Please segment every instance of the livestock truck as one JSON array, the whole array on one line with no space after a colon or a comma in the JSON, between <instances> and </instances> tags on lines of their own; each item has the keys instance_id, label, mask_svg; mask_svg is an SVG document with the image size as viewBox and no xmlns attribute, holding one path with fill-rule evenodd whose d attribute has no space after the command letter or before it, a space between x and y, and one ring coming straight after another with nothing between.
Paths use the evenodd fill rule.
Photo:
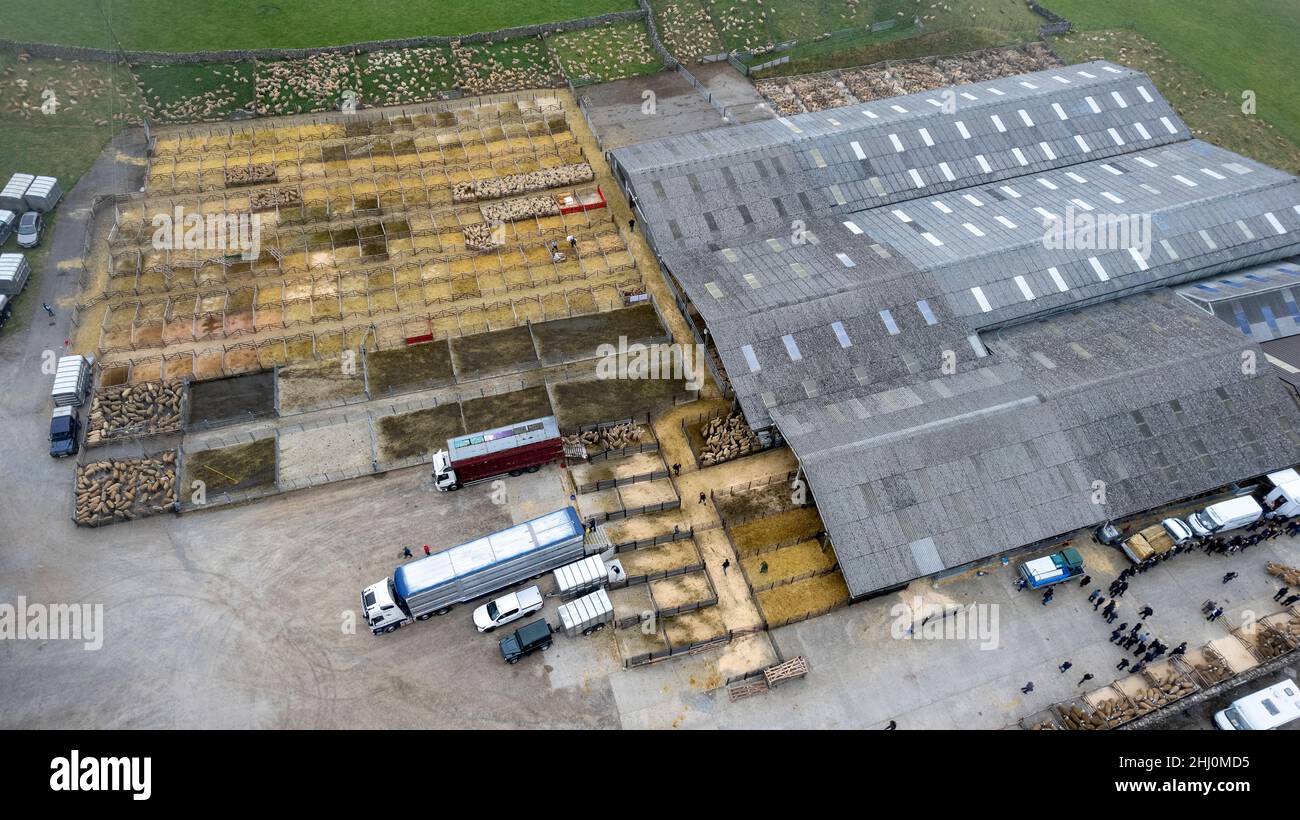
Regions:
<instances>
[{"instance_id":1,"label":"livestock truck","mask_svg":"<svg viewBox=\"0 0 1300 820\"><path fill-rule=\"evenodd\" d=\"M554 415L520 423L455 437L447 441L447 449L437 451L433 458L433 478L438 491L455 491L468 484L507 474L516 476L526 472L536 472L542 465L564 458L563 441Z\"/></svg>"},{"instance_id":2,"label":"livestock truck","mask_svg":"<svg viewBox=\"0 0 1300 820\"><path fill-rule=\"evenodd\" d=\"M488 595L525 579L539 576L558 567L583 558L585 554L584 527L575 510L568 507L397 567L392 577L365 588L362 593L362 608L372 634L390 633L402 626L448 612L453 606Z\"/></svg>"}]
</instances>

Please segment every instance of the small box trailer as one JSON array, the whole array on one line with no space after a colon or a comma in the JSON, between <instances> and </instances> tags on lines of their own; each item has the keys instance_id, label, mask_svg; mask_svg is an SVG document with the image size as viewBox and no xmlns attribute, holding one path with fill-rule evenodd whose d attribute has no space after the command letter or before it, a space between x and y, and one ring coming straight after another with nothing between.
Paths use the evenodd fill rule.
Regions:
<instances>
[{"instance_id":1,"label":"small box trailer","mask_svg":"<svg viewBox=\"0 0 1300 820\"><path fill-rule=\"evenodd\" d=\"M91 362L84 355L62 356L58 361L51 396L56 407L79 406L83 403L91 382Z\"/></svg>"},{"instance_id":2,"label":"small box trailer","mask_svg":"<svg viewBox=\"0 0 1300 820\"><path fill-rule=\"evenodd\" d=\"M613 607L606 589L601 588L589 594L562 605L558 608L561 630L567 637L575 637L579 634L590 635L600 630L613 621L614 614Z\"/></svg>"},{"instance_id":3,"label":"small box trailer","mask_svg":"<svg viewBox=\"0 0 1300 820\"><path fill-rule=\"evenodd\" d=\"M543 465L564 458L563 442L555 416L550 416L456 437L447 440L447 449L436 451L433 460L433 478L438 491L455 491L469 484L507 474L514 476L527 472L535 472Z\"/></svg>"},{"instance_id":4,"label":"small box trailer","mask_svg":"<svg viewBox=\"0 0 1300 820\"><path fill-rule=\"evenodd\" d=\"M1263 506L1268 517L1273 518L1289 518L1300 514L1300 472L1293 468L1268 474L1269 487L1264 499Z\"/></svg>"},{"instance_id":5,"label":"small box trailer","mask_svg":"<svg viewBox=\"0 0 1300 820\"><path fill-rule=\"evenodd\" d=\"M13 211L4 209L0 209L0 246L2 246L14 232L16 228L18 220L18 215Z\"/></svg>"},{"instance_id":6,"label":"small box trailer","mask_svg":"<svg viewBox=\"0 0 1300 820\"><path fill-rule=\"evenodd\" d=\"M404 625L448 612L455 605L486 596L529 578L536 577L583 557L586 549L584 528L575 510L567 507L500 531L399 566L391 576L362 590L362 607L372 634L390 633Z\"/></svg>"},{"instance_id":7,"label":"small box trailer","mask_svg":"<svg viewBox=\"0 0 1300 820\"><path fill-rule=\"evenodd\" d=\"M2 253L0 257L0 295L14 297L20 294L25 288L30 277L31 267L25 255L21 253Z\"/></svg>"},{"instance_id":8,"label":"small box trailer","mask_svg":"<svg viewBox=\"0 0 1300 820\"><path fill-rule=\"evenodd\" d=\"M10 210L20 215L29 209L25 199L25 194L35 179L34 175L19 173L14 173L0 192L0 209Z\"/></svg>"},{"instance_id":9,"label":"small box trailer","mask_svg":"<svg viewBox=\"0 0 1300 820\"><path fill-rule=\"evenodd\" d=\"M563 597L569 597L587 592L608 582L608 571L600 555L592 555L580 561L555 569L554 576L558 594Z\"/></svg>"},{"instance_id":10,"label":"small box trailer","mask_svg":"<svg viewBox=\"0 0 1300 820\"><path fill-rule=\"evenodd\" d=\"M1160 523L1145 528L1122 543L1120 548L1133 563L1140 563L1154 556L1162 555L1172 550L1174 546L1189 542L1192 538L1192 533L1184 522L1176 518L1169 518Z\"/></svg>"},{"instance_id":11,"label":"small box trailer","mask_svg":"<svg viewBox=\"0 0 1300 820\"><path fill-rule=\"evenodd\" d=\"M48 176L37 176L31 183L24 195L24 201L29 209L44 213L52 211L63 196L63 192L57 178Z\"/></svg>"},{"instance_id":12,"label":"small box trailer","mask_svg":"<svg viewBox=\"0 0 1300 820\"><path fill-rule=\"evenodd\" d=\"M1083 571L1083 560L1078 551L1071 547L1054 554L1022 563L1019 568L1019 572L1030 588L1036 589L1053 585L1081 575Z\"/></svg>"}]
</instances>

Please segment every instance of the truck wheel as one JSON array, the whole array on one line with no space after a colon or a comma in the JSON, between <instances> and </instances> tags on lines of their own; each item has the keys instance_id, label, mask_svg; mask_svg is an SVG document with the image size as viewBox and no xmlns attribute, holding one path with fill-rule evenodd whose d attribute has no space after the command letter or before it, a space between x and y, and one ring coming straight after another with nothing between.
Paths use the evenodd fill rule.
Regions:
<instances>
[{"instance_id":1,"label":"truck wheel","mask_svg":"<svg viewBox=\"0 0 1300 820\"><path fill-rule=\"evenodd\" d=\"M583 630L583 635L588 636L592 635L596 631L596 627L589 627Z\"/></svg>"},{"instance_id":2,"label":"truck wheel","mask_svg":"<svg viewBox=\"0 0 1300 820\"><path fill-rule=\"evenodd\" d=\"M444 607L434 611L433 615L441 616L446 614L450 611L452 607L448 606L449 607Z\"/></svg>"},{"instance_id":3,"label":"truck wheel","mask_svg":"<svg viewBox=\"0 0 1300 820\"><path fill-rule=\"evenodd\" d=\"M517 477L522 475L522 470L510 470L509 475L513 477Z\"/></svg>"},{"instance_id":4,"label":"truck wheel","mask_svg":"<svg viewBox=\"0 0 1300 820\"><path fill-rule=\"evenodd\" d=\"M594 628L596 631L600 631L604 629L606 624L602 623L598 623Z\"/></svg>"},{"instance_id":5,"label":"truck wheel","mask_svg":"<svg viewBox=\"0 0 1300 820\"><path fill-rule=\"evenodd\" d=\"M455 483L447 487L448 491L456 491L462 488L463 485L459 483Z\"/></svg>"},{"instance_id":6,"label":"truck wheel","mask_svg":"<svg viewBox=\"0 0 1300 820\"><path fill-rule=\"evenodd\" d=\"M507 664L517 664L521 658L518 657L514 657L507 659Z\"/></svg>"},{"instance_id":7,"label":"truck wheel","mask_svg":"<svg viewBox=\"0 0 1300 820\"><path fill-rule=\"evenodd\" d=\"M539 647L542 651L545 651L551 648L552 644L551 642L547 642Z\"/></svg>"},{"instance_id":8,"label":"truck wheel","mask_svg":"<svg viewBox=\"0 0 1300 820\"><path fill-rule=\"evenodd\" d=\"M394 632L398 629L398 625L391 625L384 628L384 632L387 634Z\"/></svg>"},{"instance_id":9,"label":"truck wheel","mask_svg":"<svg viewBox=\"0 0 1300 820\"><path fill-rule=\"evenodd\" d=\"M422 621L427 620L432 617L432 613L424 613L424 614L417 616L417 620Z\"/></svg>"},{"instance_id":10,"label":"truck wheel","mask_svg":"<svg viewBox=\"0 0 1300 820\"><path fill-rule=\"evenodd\" d=\"M527 468L525 472L531 473L535 473L539 471L541 465L534 465Z\"/></svg>"}]
</instances>

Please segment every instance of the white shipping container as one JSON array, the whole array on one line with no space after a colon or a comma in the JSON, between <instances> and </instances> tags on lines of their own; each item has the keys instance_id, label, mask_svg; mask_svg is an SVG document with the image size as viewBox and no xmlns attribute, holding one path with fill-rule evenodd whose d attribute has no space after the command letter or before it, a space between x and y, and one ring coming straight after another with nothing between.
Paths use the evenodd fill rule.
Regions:
<instances>
[{"instance_id":1,"label":"white shipping container","mask_svg":"<svg viewBox=\"0 0 1300 820\"><path fill-rule=\"evenodd\" d=\"M0 208L13 211L20 214L29 209L25 199L25 194L36 177L28 174L15 173L0 192Z\"/></svg>"},{"instance_id":2,"label":"white shipping container","mask_svg":"<svg viewBox=\"0 0 1300 820\"><path fill-rule=\"evenodd\" d=\"M5 253L0 255L0 294L11 296L17 296L26 287L30 274L30 265L22 253Z\"/></svg>"},{"instance_id":3,"label":"white shipping container","mask_svg":"<svg viewBox=\"0 0 1300 820\"><path fill-rule=\"evenodd\" d=\"M613 608L606 589L602 588L592 593L560 606L558 610L562 630L568 637L574 637L580 632L586 636L601 629L613 620Z\"/></svg>"},{"instance_id":4,"label":"white shipping container","mask_svg":"<svg viewBox=\"0 0 1300 820\"><path fill-rule=\"evenodd\" d=\"M24 195L24 200L30 209L45 213L52 211L61 198L63 193L56 177L39 176L34 179Z\"/></svg>"}]
</instances>

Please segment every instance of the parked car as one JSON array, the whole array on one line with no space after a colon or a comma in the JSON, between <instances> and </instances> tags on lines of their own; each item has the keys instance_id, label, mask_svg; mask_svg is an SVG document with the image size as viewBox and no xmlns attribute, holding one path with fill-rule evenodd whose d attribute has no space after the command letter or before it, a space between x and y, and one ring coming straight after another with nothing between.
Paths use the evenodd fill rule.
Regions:
<instances>
[{"instance_id":1,"label":"parked car","mask_svg":"<svg viewBox=\"0 0 1300 820\"><path fill-rule=\"evenodd\" d=\"M479 632L486 633L491 632L496 628L540 611L544 604L540 588L534 585L519 591L505 595L477 608L473 614L474 623Z\"/></svg>"},{"instance_id":2,"label":"parked car","mask_svg":"<svg viewBox=\"0 0 1300 820\"><path fill-rule=\"evenodd\" d=\"M29 211L20 217L17 233L17 241L19 246L25 248L34 248L39 244L43 227L43 217L41 213L34 211Z\"/></svg>"},{"instance_id":3,"label":"parked car","mask_svg":"<svg viewBox=\"0 0 1300 820\"><path fill-rule=\"evenodd\" d=\"M548 621L540 620L522 626L512 634L501 640L500 649L503 659L509 664L516 664L523 658L538 650L545 651L551 647L553 640L553 629Z\"/></svg>"},{"instance_id":4,"label":"parked car","mask_svg":"<svg viewBox=\"0 0 1300 820\"><path fill-rule=\"evenodd\" d=\"M76 408L72 406L61 406L54 409L52 416L49 436L51 457L59 458L77 454L79 446L80 423L76 413Z\"/></svg>"}]
</instances>

